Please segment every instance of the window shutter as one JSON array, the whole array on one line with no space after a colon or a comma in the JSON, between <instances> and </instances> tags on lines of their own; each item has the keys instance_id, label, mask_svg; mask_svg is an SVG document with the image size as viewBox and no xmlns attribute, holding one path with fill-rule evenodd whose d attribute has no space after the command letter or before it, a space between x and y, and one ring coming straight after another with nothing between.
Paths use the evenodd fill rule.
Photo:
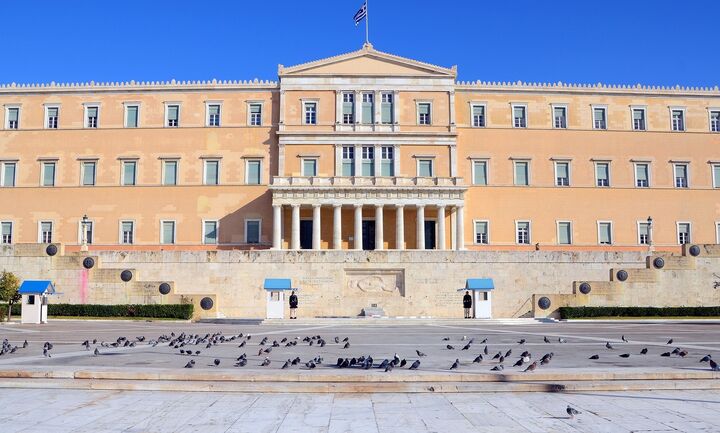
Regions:
<instances>
[{"instance_id":1,"label":"window shutter","mask_svg":"<svg viewBox=\"0 0 720 433\"><path fill-rule=\"evenodd\" d=\"M259 221L247 221L247 233L246 235L248 243L259 243Z\"/></svg>"},{"instance_id":2,"label":"window shutter","mask_svg":"<svg viewBox=\"0 0 720 433\"><path fill-rule=\"evenodd\" d=\"M206 176L205 183L209 185L213 185L218 184L218 161L206 161L205 164L206 164L205 175Z\"/></svg>"},{"instance_id":3,"label":"window shutter","mask_svg":"<svg viewBox=\"0 0 720 433\"><path fill-rule=\"evenodd\" d=\"M516 185L528 185L527 166L527 162L518 162L515 164L516 180Z\"/></svg>"},{"instance_id":4,"label":"window shutter","mask_svg":"<svg viewBox=\"0 0 720 433\"><path fill-rule=\"evenodd\" d=\"M88 107L87 109L87 113L89 118L93 117L97 117L97 107Z\"/></svg>"},{"instance_id":5,"label":"window shutter","mask_svg":"<svg viewBox=\"0 0 720 433\"><path fill-rule=\"evenodd\" d=\"M135 185L136 179L135 181L136 169L136 162L125 162L123 165L124 172L123 177L124 175L123 181L125 185Z\"/></svg>"},{"instance_id":6,"label":"window shutter","mask_svg":"<svg viewBox=\"0 0 720 433\"><path fill-rule=\"evenodd\" d=\"M177 182L177 162L173 161L165 161L165 175L164 184L169 185L175 185Z\"/></svg>"},{"instance_id":7,"label":"window shutter","mask_svg":"<svg viewBox=\"0 0 720 433\"><path fill-rule=\"evenodd\" d=\"M122 231L125 232L132 232L133 230L133 223L131 222L123 222L122 225Z\"/></svg>"},{"instance_id":8,"label":"window shutter","mask_svg":"<svg viewBox=\"0 0 720 433\"><path fill-rule=\"evenodd\" d=\"M95 167L96 167L94 163L83 163L83 185L94 185L95 181Z\"/></svg>"},{"instance_id":9,"label":"window shutter","mask_svg":"<svg viewBox=\"0 0 720 433\"><path fill-rule=\"evenodd\" d=\"M5 223L2 223L2 234L3 236L7 236L11 235L12 227L11 223L7 222L3 222Z\"/></svg>"},{"instance_id":10,"label":"window shutter","mask_svg":"<svg viewBox=\"0 0 720 433\"><path fill-rule=\"evenodd\" d=\"M524 118L525 116L525 108L523 107L515 107L514 110L514 117L517 118Z\"/></svg>"},{"instance_id":11,"label":"window shutter","mask_svg":"<svg viewBox=\"0 0 720 433\"><path fill-rule=\"evenodd\" d=\"M606 180L609 178L608 173L608 165L606 164L597 164L597 176L598 180Z\"/></svg>"},{"instance_id":12,"label":"window shutter","mask_svg":"<svg viewBox=\"0 0 720 433\"><path fill-rule=\"evenodd\" d=\"M44 185L47 186L53 186L54 184L55 170L55 164L53 163L48 163L44 165Z\"/></svg>"},{"instance_id":13,"label":"window shutter","mask_svg":"<svg viewBox=\"0 0 720 433\"><path fill-rule=\"evenodd\" d=\"M486 162L482 161L475 161L474 164L474 176L473 183L477 185L487 185Z\"/></svg>"},{"instance_id":14,"label":"window shutter","mask_svg":"<svg viewBox=\"0 0 720 433\"><path fill-rule=\"evenodd\" d=\"M248 161L248 184L261 184L260 167L260 161Z\"/></svg>"},{"instance_id":15,"label":"window shutter","mask_svg":"<svg viewBox=\"0 0 720 433\"><path fill-rule=\"evenodd\" d=\"M640 181L647 181L648 179L648 174L647 165L643 164L638 164L637 167L637 180Z\"/></svg>"},{"instance_id":16,"label":"window shutter","mask_svg":"<svg viewBox=\"0 0 720 433\"><path fill-rule=\"evenodd\" d=\"M391 124L392 122L392 103L384 102L381 105L381 122L384 124Z\"/></svg>"},{"instance_id":17,"label":"window shutter","mask_svg":"<svg viewBox=\"0 0 720 433\"><path fill-rule=\"evenodd\" d=\"M430 114L430 104L424 103L420 104L419 104L418 108L419 114Z\"/></svg>"},{"instance_id":18,"label":"window shutter","mask_svg":"<svg viewBox=\"0 0 720 433\"><path fill-rule=\"evenodd\" d=\"M205 222L205 244L213 244L217 243L217 226L216 222Z\"/></svg>"},{"instance_id":19,"label":"window shutter","mask_svg":"<svg viewBox=\"0 0 720 433\"><path fill-rule=\"evenodd\" d=\"M171 244L175 242L174 237L174 222L163 222L163 243Z\"/></svg>"},{"instance_id":20,"label":"window shutter","mask_svg":"<svg viewBox=\"0 0 720 433\"><path fill-rule=\"evenodd\" d=\"M676 165L675 168L675 174L677 178L685 178L687 170L685 165Z\"/></svg>"},{"instance_id":21,"label":"window shutter","mask_svg":"<svg viewBox=\"0 0 720 433\"><path fill-rule=\"evenodd\" d=\"M560 178L568 178L569 176L568 164L566 163L558 163L556 168L557 172L557 177Z\"/></svg>"},{"instance_id":22,"label":"window shutter","mask_svg":"<svg viewBox=\"0 0 720 433\"><path fill-rule=\"evenodd\" d=\"M138 123L138 107L134 106L131 106L127 107L127 112L126 127L137 127Z\"/></svg>"},{"instance_id":23,"label":"window shutter","mask_svg":"<svg viewBox=\"0 0 720 433\"><path fill-rule=\"evenodd\" d=\"M58 112L58 108L54 107L50 107L52 108L48 108L47 112L49 117L57 117Z\"/></svg>"},{"instance_id":24,"label":"window shutter","mask_svg":"<svg viewBox=\"0 0 720 433\"><path fill-rule=\"evenodd\" d=\"M209 108L209 114L212 115L219 115L220 110L220 106L218 105L210 105Z\"/></svg>"},{"instance_id":25,"label":"window shutter","mask_svg":"<svg viewBox=\"0 0 720 433\"><path fill-rule=\"evenodd\" d=\"M610 244L611 242L611 225L608 223L601 223L600 226L599 230L600 234L600 243L603 244Z\"/></svg>"},{"instance_id":26,"label":"window shutter","mask_svg":"<svg viewBox=\"0 0 720 433\"><path fill-rule=\"evenodd\" d=\"M8 111L8 115L9 119L8 120L12 122L17 121L19 116L19 109L17 108L10 108Z\"/></svg>"},{"instance_id":27,"label":"window shutter","mask_svg":"<svg viewBox=\"0 0 720 433\"><path fill-rule=\"evenodd\" d=\"M177 120L178 118L178 106L174 105L172 105L168 107L168 120Z\"/></svg>"},{"instance_id":28,"label":"window shutter","mask_svg":"<svg viewBox=\"0 0 720 433\"><path fill-rule=\"evenodd\" d=\"M368 102L364 102L362 105L362 123L365 124L372 124L373 122L373 104Z\"/></svg>"},{"instance_id":29,"label":"window shutter","mask_svg":"<svg viewBox=\"0 0 720 433\"><path fill-rule=\"evenodd\" d=\"M633 110L633 119L636 120L642 120L644 116L644 114L643 110Z\"/></svg>"},{"instance_id":30,"label":"window shutter","mask_svg":"<svg viewBox=\"0 0 720 433\"><path fill-rule=\"evenodd\" d=\"M4 177L3 181L2 186L9 187L15 186L15 175L16 163L5 163L4 166ZM717 179L720 180L720 178Z\"/></svg>"},{"instance_id":31,"label":"window shutter","mask_svg":"<svg viewBox=\"0 0 720 433\"><path fill-rule=\"evenodd\" d=\"M714 165L713 167L714 181L715 182L714 187L720 187L720 165Z\"/></svg>"},{"instance_id":32,"label":"window shutter","mask_svg":"<svg viewBox=\"0 0 720 433\"><path fill-rule=\"evenodd\" d=\"M562 222L558 224L558 243L567 245L571 243L570 223L566 222Z\"/></svg>"}]
</instances>

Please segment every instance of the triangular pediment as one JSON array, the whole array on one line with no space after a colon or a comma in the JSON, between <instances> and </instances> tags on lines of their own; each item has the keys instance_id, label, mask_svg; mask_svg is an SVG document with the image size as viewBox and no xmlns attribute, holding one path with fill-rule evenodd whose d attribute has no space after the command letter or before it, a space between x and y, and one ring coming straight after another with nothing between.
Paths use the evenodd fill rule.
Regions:
<instances>
[{"instance_id":1,"label":"triangular pediment","mask_svg":"<svg viewBox=\"0 0 720 433\"><path fill-rule=\"evenodd\" d=\"M283 76L380 76L441 77L456 78L456 67L446 68L409 59L375 50L371 45L367 44L360 50L341 55L289 67L279 66L278 75Z\"/></svg>"}]
</instances>

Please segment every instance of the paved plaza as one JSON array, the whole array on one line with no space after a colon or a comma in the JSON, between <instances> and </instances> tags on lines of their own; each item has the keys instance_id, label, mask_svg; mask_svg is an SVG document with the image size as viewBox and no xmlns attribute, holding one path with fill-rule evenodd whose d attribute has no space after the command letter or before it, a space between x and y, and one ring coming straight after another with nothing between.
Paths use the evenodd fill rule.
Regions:
<instances>
[{"instance_id":1,"label":"paved plaza","mask_svg":"<svg viewBox=\"0 0 720 433\"><path fill-rule=\"evenodd\" d=\"M76 433L131 432L363 432L422 433L511 432L715 432L720 431L720 394L700 391L683 391L563 394L553 393L405 394L255 394L235 393L48 390L15 390L3 390L0 418L3 433L30 432ZM565 413L568 403L583 413L572 419Z\"/></svg>"}]
</instances>

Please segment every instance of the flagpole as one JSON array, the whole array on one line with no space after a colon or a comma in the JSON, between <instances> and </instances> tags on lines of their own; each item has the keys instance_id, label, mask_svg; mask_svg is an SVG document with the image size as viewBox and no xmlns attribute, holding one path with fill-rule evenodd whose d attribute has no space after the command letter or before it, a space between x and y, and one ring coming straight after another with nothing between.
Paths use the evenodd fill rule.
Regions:
<instances>
[{"instance_id":1,"label":"flagpole","mask_svg":"<svg viewBox=\"0 0 720 433\"><path fill-rule=\"evenodd\" d=\"M366 15L365 19L366 23L366 44L369 44L369 8L368 6L369 0L365 0Z\"/></svg>"}]
</instances>

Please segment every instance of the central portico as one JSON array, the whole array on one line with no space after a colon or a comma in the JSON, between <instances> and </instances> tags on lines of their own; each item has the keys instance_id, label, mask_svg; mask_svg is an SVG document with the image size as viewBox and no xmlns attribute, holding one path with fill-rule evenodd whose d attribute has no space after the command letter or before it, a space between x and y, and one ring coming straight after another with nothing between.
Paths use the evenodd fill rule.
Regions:
<instances>
[{"instance_id":1,"label":"central portico","mask_svg":"<svg viewBox=\"0 0 720 433\"><path fill-rule=\"evenodd\" d=\"M466 188L457 173L457 134L454 115L456 69L436 66L376 51L367 43L361 50L288 68L280 66L280 108L278 130L278 167L271 184L273 211L273 249L352 249L356 250L411 249L463 249L464 229L464 195Z\"/></svg>"}]
</instances>

